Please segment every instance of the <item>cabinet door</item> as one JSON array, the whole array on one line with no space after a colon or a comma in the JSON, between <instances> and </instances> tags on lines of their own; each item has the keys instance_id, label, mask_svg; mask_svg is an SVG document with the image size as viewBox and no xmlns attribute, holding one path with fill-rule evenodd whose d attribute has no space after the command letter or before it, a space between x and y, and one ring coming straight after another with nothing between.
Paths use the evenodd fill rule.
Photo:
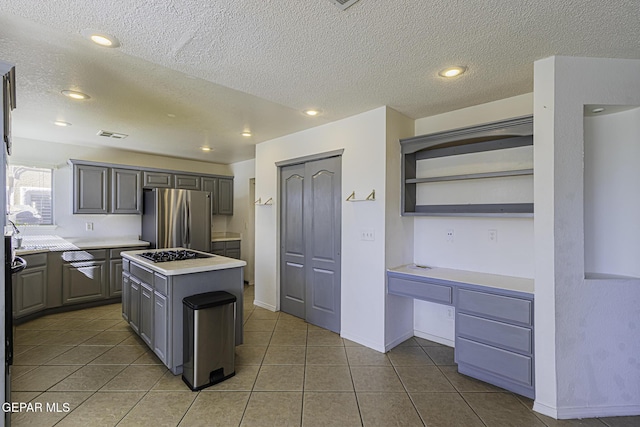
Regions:
<instances>
[{"instance_id":1,"label":"cabinet door","mask_svg":"<svg viewBox=\"0 0 640 427\"><path fill-rule=\"evenodd\" d=\"M218 214L218 178L210 177L201 177L201 187L202 191L207 191L212 193L211 202L212 200L212 205L211 209L212 215Z\"/></svg>"},{"instance_id":2,"label":"cabinet door","mask_svg":"<svg viewBox=\"0 0 640 427\"><path fill-rule=\"evenodd\" d=\"M201 186L200 177L191 175L184 175L176 174L174 177L175 188L179 189L196 190L200 190Z\"/></svg>"},{"instance_id":3,"label":"cabinet door","mask_svg":"<svg viewBox=\"0 0 640 427\"><path fill-rule=\"evenodd\" d=\"M142 214L142 172L133 170L123 169L117 169L113 168L111 172L111 213L122 214Z\"/></svg>"},{"instance_id":4,"label":"cabinet door","mask_svg":"<svg viewBox=\"0 0 640 427\"><path fill-rule=\"evenodd\" d=\"M110 262L110 269L109 292L109 297L113 297L118 296L123 294L123 263L122 259L111 259Z\"/></svg>"},{"instance_id":5,"label":"cabinet door","mask_svg":"<svg viewBox=\"0 0 640 427\"><path fill-rule=\"evenodd\" d=\"M126 273L122 273L121 281L122 283L122 316L125 321L129 322L130 314L130 303L131 285L130 276Z\"/></svg>"},{"instance_id":6,"label":"cabinet door","mask_svg":"<svg viewBox=\"0 0 640 427\"><path fill-rule=\"evenodd\" d=\"M155 172L143 171L143 184L144 188L173 188L173 174L162 172Z\"/></svg>"},{"instance_id":7,"label":"cabinet door","mask_svg":"<svg viewBox=\"0 0 640 427\"><path fill-rule=\"evenodd\" d=\"M219 178L218 187L218 214L223 215L233 215L233 179L223 178Z\"/></svg>"},{"instance_id":8,"label":"cabinet door","mask_svg":"<svg viewBox=\"0 0 640 427\"><path fill-rule=\"evenodd\" d=\"M27 314L42 310L46 308L47 270L46 266L29 268L15 275L13 286L14 288L14 313L17 318Z\"/></svg>"},{"instance_id":9,"label":"cabinet door","mask_svg":"<svg viewBox=\"0 0 640 427\"><path fill-rule=\"evenodd\" d=\"M81 262L67 263L62 266L62 280L63 304L77 303L101 299L106 297L107 293L106 272L106 261L91 261L87 262Z\"/></svg>"},{"instance_id":10,"label":"cabinet door","mask_svg":"<svg viewBox=\"0 0 640 427\"><path fill-rule=\"evenodd\" d=\"M136 333L140 334L140 313L141 291L141 282L132 276L130 278L129 312L129 323L132 328Z\"/></svg>"},{"instance_id":11,"label":"cabinet door","mask_svg":"<svg viewBox=\"0 0 640 427\"><path fill-rule=\"evenodd\" d=\"M73 177L74 187L74 193L73 214L108 214L108 181L109 169L106 167L83 165L74 165Z\"/></svg>"},{"instance_id":12,"label":"cabinet door","mask_svg":"<svg viewBox=\"0 0 640 427\"><path fill-rule=\"evenodd\" d=\"M154 351L163 363L167 364L168 326L168 310L167 297L156 291L154 294L154 343L153 347Z\"/></svg>"},{"instance_id":13,"label":"cabinet door","mask_svg":"<svg viewBox=\"0 0 640 427\"><path fill-rule=\"evenodd\" d=\"M150 346L152 346L153 328L153 294L154 292L151 286L141 281L140 302L140 337Z\"/></svg>"},{"instance_id":14,"label":"cabinet door","mask_svg":"<svg viewBox=\"0 0 640 427\"><path fill-rule=\"evenodd\" d=\"M241 254L240 251L240 249L227 249L225 252L225 256L230 258L239 259Z\"/></svg>"}]
</instances>

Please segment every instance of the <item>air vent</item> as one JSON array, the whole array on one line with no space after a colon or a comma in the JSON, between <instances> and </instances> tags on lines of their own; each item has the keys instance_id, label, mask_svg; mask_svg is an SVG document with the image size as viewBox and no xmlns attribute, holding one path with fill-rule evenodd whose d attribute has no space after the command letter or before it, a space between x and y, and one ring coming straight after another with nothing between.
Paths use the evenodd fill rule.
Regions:
<instances>
[{"instance_id":1,"label":"air vent","mask_svg":"<svg viewBox=\"0 0 640 427\"><path fill-rule=\"evenodd\" d=\"M113 132L102 130L100 130L97 134L97 135L114 139L123 139L127 137L128 135L120 133Z\"/></svg>"},{"instance_id":2,"label":"air vent","mask_svg":"<svg viewBox=\"0 0 640 427\"><path fill-rule=\"evenodd\" d=\"M360 0L329 0L342 10L345 10Z\"/></svg>"}]
</instances>

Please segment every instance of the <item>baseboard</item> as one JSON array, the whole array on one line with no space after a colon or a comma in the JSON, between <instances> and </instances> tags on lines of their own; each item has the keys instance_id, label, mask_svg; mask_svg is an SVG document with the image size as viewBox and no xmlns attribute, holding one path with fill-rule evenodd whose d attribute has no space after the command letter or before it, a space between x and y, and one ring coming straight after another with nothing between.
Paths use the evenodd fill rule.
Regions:
<instances>
[{"instance_id":1,"label":"baseboard","mask_svg":"<svg viewBox=\"0 0 640 427\"><path fill-rule=\"evenodd\" d=\"M352 341L367 347L382 353L386 353L384 346L381 346L376 343L374 343L355 334L352 334L347 331L341 330L340 336L345 339Z\"/></svg>"},{"instance_id":2,"label":"baseboard","mask_svg":"<svg viewBox=\"0 0 640 427\"><path fill-rule=\"evenodd\" d=\"M433 335L423 332L416 330L414 330L414 336L432 341L451 347L455 347L455 342L451 340L441 337Z\"/></svg>"},{"instance_id":3,"label":"baseboard","mask_svg":"<svg viewBox=\"0 0 640 427\"><path fill-rule=\"evenodd\" d=\"M261 308L269 310L273 312L275 312L277 311L275 306L262 302L258 300L254 300L253 303L255 305Z\"/></svg>"},{"instance_id":4,"label":"baseboard","mask_svg":"<svg viewBox=\"0 0 640 427\"><path fill-rule=\"evenodd\" d=\"M387 352L394 348L403 342L413 337L414 335L412 331L410 331L398 338L385 345L385 352Z\"/></svg>"},{"instance_id":5,"label":"baseboard","mask_svg":"<svg viewBox=\"0 0 640 427\"><path fill-rule=\"evenodd\" d=\"M595 418L608 417L631 416L636 416L640 415L640 405L616 406L575 407L553 408L546 405L534 402L533 410L547 416L557 419L572 419Z\"/></svg>"}]
</instances>

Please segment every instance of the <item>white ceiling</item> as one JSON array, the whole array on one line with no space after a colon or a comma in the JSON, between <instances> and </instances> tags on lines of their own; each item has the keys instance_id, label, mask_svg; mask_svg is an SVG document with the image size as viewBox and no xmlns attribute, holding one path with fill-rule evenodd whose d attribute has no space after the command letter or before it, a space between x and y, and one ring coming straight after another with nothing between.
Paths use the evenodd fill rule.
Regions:
<instances>
[{"instance_id":1,"label":"white ceiling","mask_svg":"<svg viewBox=\"0 0 640 427\"><path fill-rule=\"evenodd\" d=\"M68 0L37 2L0 0L0 59L17 64L18 108L14 113L15 137L84 145L107 145L133 150L229 164L254 157L254 144L386 105L414 119L533 91L533 61L552 55L590 56L640 59L640 0L591 1L587 0L485 0L481 1L443 0L361 0L343 12L329 0L262 0L233 2L218 0ZM87 29L113 34L121 41L121 48L111 49L96 46L80 34ZM466 75L446 81L436 74L450 64L468 66ZM64 89L80 90L92 96L88 101L72 101L59 94ZM123 141L95 136L99 129L129 134ZM312 107L322 109L322 115L311 119L300 112ZM55 119L73 123L68 129L52 126ZM207 154L198 149L205 144L215 148ZM248 139L239 133L249 128L254 134Z\"/></svg>"}]
</instances>

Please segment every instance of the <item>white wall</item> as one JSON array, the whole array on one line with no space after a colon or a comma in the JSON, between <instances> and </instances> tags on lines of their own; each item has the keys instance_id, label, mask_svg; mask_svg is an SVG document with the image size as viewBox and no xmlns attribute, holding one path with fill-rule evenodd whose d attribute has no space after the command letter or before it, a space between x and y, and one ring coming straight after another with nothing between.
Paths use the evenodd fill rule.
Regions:
<instances>
[{"instance_id":1,"label":"white wall","mask_svg":"<svg viewBox=\"0 0 640 427\"><path fill-rule=\"evenodd\" d=\"M54 168L53 177L54 221L58 227L20 227L25 234L54 234L65 237L101 238L130 236L137 237L141 232L141 220L139 215L72 215L72 170L67 163L68 158L118 164L225 175L232 175L231 168L227 165L209 163L152 155L107 148L89 147L15 138L13 154L9 159L10 163ZM226 217L214 216L213 226L216 230L226 231ZM94 231L86 231L85 222L93 222Z\"/></svg>"},{"instance_id":2,"label":"white wall","mask_svg":"<svg viewBox=\"0 0 640 427\"><path fill-rule=\"evenodd\" d=\"M241 233L241 258L248 262L252 257L254 249L254 241L250 240L250 236L248 230L250 225L253 229L253 224L249 224L251 215L249 211L256 208L254 204L255 201L250 199L249 194L249 180L255 177L255 159L245 161L236 163L230 165L234 178L234 214L230 217L226 227L226 231ZM253 282L253 266L248 264L245 270L245 274L244 279L250 282Z\"/></svg>"},{"instance_id":3,"label":"white wall","mask_svg":"<svg viewBox=\"0 0 640 427\"><path fill-rule=\"evenodd\" d=\"M538 61L534 64L535 164L535 321L536 398L534 409L552 417L567 418L640 414L640 338L640 280L585 279L584 222L584 178L583 174L584 132L583 106L589 104L640 105L640 61L584 58L553 57ZM629 190L637 188L637 183L629 183ZM637 218L625 226L637 226Z\"/></svg>"},{"instance_id":4,"label":"white wall","mask_svg":"<svg viewBox=\"0 0 640 427\"><path fill-rule=\"evenodd\" d=\"M278 171L275 162L336 150L344 149L342 160L342 191L343 201L353 190L360 199L376 189L376 202L342 203L342 270L341 281L342 285L341 336L380 351L385 351L385 240L385 201L386 197L385 160L386 135L385 128L387 107L382 107L371 111L256 145L256 196L265 200L273 196L274 206L256 208L256 247L255 288L256 304L275 310L279 305L278 266L279 262ZM376 241L360 241L360 232L364 229L375 230Z\"/></svg>"},{"instance_id":5,"label":"white wall","mask_svg":"<svg viewBox=\"0 0 640 427\"><path fill-rule=\"evenodd\" d=\"M534 263L533 219L527 218L415 217L414 230L414 251L413 262L426 265L530 278L534 277L533 267ZM533 114L533 93L514 97L416 120L415 125L415 135L422 135ZM453 346L454 322L447 306L416 300L414 304L414 327L415 335ZM489 242L488 229L498 230L498 238L496 242ZM454 230L454 241L449 243L446 239L446 232L449 228Z\"/></svg>"}]
</instances>

